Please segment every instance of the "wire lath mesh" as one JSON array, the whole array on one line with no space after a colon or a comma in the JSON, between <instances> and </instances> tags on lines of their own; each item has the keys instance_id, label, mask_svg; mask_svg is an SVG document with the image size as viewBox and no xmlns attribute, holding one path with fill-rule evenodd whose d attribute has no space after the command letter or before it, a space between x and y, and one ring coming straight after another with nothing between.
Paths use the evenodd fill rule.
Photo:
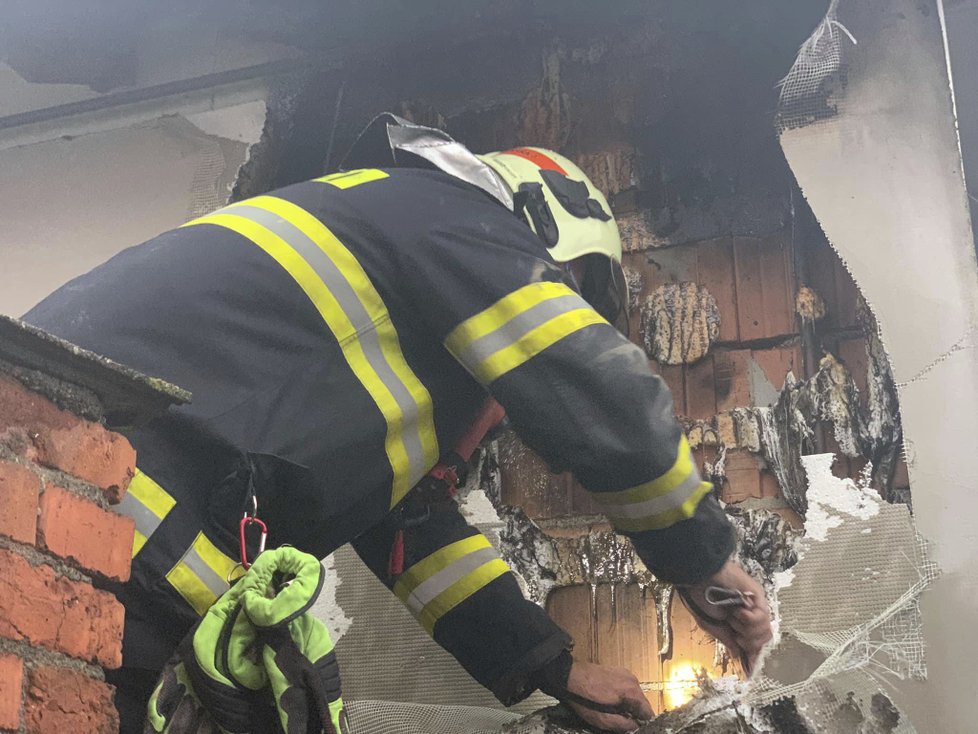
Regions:
<instances>
[{"instance_id":1,"label":"wire lath mesh","mask_svg":"<svg viewBox=\"0 0 978 734\"><path fill-rule=\"evenodd\" d=\"M786 76L780 83L780 94L776 123L779 132L811 124L819 120L833 117L836 113L838 98L847 85L848 51L858 41L839 19L839 0L833 0L824 19L801 47L794 63Z\"/></svg>"}]
</instances>

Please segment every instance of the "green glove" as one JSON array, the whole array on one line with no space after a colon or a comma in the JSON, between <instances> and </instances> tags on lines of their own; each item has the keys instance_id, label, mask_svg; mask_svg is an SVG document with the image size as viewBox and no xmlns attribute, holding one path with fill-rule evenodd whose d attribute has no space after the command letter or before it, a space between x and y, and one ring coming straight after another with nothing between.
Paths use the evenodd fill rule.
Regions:
<instances>
[{"instance_id":1,"label":"green glove","mask_svg":"<svg viewBox=\"0 0 978 734\"><path fill-rule=\"evenodd\" d=\"M323 588L323 571L318 559L287 547L262 553L248 572L210 608L202 620L180 645L149 702L146 731L162 734L201 734L212 732L271 734L347 734L348 726L340 693L340 680L333 645L324 624L307 613Z\"/></svg>"}]
</instances>

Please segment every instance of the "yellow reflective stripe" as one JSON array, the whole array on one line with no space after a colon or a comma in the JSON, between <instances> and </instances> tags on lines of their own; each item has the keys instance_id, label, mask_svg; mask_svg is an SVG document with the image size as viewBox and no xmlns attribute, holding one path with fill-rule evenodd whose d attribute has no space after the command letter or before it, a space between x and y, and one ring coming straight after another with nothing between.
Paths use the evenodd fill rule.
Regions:
<instances>
[{"instance_id":1,"label":"yellow reflective stripe","mask_svg":"<svg viewBox=\"0 0 978 734\"><path fill-rule=\"evenodd\" d=\"M613 518L609 515L616 530L623 532L639 532L665 529L681 521L693 517L701 500L711 492L713 488L709 482L700 482L695 490L682 504L665 511L642 518Z\"/></svg>"},{"instance_id":2,"label":"yellow reflective stripe","mask_svg":"<svg viewBox=\"0 0 978 734\"><path fill-rule=\"evenodd\" d=\"M141 504L162 520L176 504L175 500L153 479L137 468L126 492L137 498Z\"/></svg>"},{"instance_id":3,"label":"yellow reflective stripe","mask_svg":"<svg viewBox=\"0 0 978 734\"><path fill-rule=\"evenodd\" d=\"M358 170L333 174L313 180L330 184L340 189L348 189L369 182L388 178L390 175L383 171L375 169L362 169Z\"/></svg>"},{"instance_id":4,"label":"yellow reflective stripe","mask_svg":"<svg viewBox=\"0 0 978 734\"><path fill-rule=\"evenodd\" d=\"M483 385L487 385L512 370L534 357L545 349L573 333L590 325L607 323L601 316L591 309L579 309L561 315L536 328L505 349L501 350L482 362L475 370L475 376Z\"/></svg>"},{"instance_id":5,"label":"yellow reflective stripe","mask_svg":"<svg viewBox=\"0 0 978 734\"><path fill-rule=\"evenodd\" d=\"M413 565L400 576L394 587L394 592L403 603L414 589L437 572L442 570L464 556L481 549L491 547L490 543L486 537L480 533L447 545Z\"/></svg>"},{"instance_id":6,"label":"yellow reflective stripe","mask_svg":"<svg viewBox=\"0 0 978 734\"><path fill-rule=\"evenodd\" d=\"M603 505L623 505L639 503L666 494L674 489L682 483L694 469L691 453L686 436L681 434L675 462L667 472L653 480L628 489L615 492L608 492L594 493Z\"/></svg>"},{"instance_id":7,"label":"yellow reflective stripe","mask_svg":"<svg viewBox=\"0 0 978 734\"><path fill-rule=\"evenodd\" d=\"M399 579L394 588L394 593L408 608L430 635L434 632L434 626L440 618L495 579L509 571L508 565L500 558L485 536L478 534L453 543L440 549L409 568Z\"/></svg>"},{"instance_id":8,"label":"yellow reflective stripe","mask_svg":"<svg viewBox=\"0 0 978 734\"><path fill-rule=\"evenodd\" d=\"M429 635L433 634L434 627L438 620L456 606L474 594L492 581L510 570L507 564L501 559L497 558L490 561L464 577L447 589L425 606L418 620Z\"/></svg>"},{"instance_id":9,"label":"yellow reflective stripe","mask_svg":"<svg viewBox=\"0 0 978 734\"><path fill-rule=\"evenodd\" d=\"M693 516L699 503L712 489L712 485L702 481L694 465L686 437L681 435L674 464L668 471L656 479L628 489L616 492L597 492L593 494L616 529L625 532L638 532L665 528Z\"/></svg>"},{"instance_id":10,"label":"yellow reflective stripe","mask_svg":"<svg viewBox=\"0 0 978 734\"><path fill-rule=\"evenodd\" d=\"M521 313L528 310L542 301L566 295L573 295L574 291L564 284L556 282L539 282L527 285L507 295L485 310L471 317L457 326L445 340L444 345L454 354L459 354L470 344L502 326Z\"/></svg>"},{"instance_id":11,"label":"yellow reflective stripe","mask_svg":"<svg viewBox=\"0 0 978 734\"><path fill-rule=\"evenodd\" d=\"M490 307L461 323L446 337L445 346L478 381L487 385L535 356L548 347L588 325L606 323L581 297L562 283L541 282L527 285L504 297Z\"/></svg>"},{"instance_id":12,"label":"yellow reflective stripe","mask_svg":"<svg viewBox=\"0 0 978 734\"><path fill-rule=\"evenodd\" d=\"M114 507L115 511L132 519L135 526L132 549L132 558L137 555L175 505L176 501L158 484L150 477L137 468L127 490L119 504Z\"/></svg>"},{"instance_id":13,"label":"yellow reflective stripe","mask_svg":"<svg viewBox=\"0 0 978 734\"><path fill-rule=\"evenodd\" d=\"M212 543L201 531L183 556L166 575L167 580L201 617L218 598L222 594L229 588L228 580L241 576L244 572L235 560L225 554Z\"/></svg>"},{"instance_id":14,"label":"yellow reflective stripe","mask_svg":"<svg viewBox=\"0 0 978 734\"><path fill-rule=\"evenodd\" d=\"M387 424L385 448L393 473L390 507L394 506L439 458L430 394L407 364L400 347L398 338L382 299L353 255L320 221L298 206L275 197L263 196L232 205L217 213L197 219L185 226L211 223L234 231L250 240L272 257L293 277L313 303L337 340L349 366L380 410ZM390 388L378 374L358 338L358 329L323 279L299 252L272 230L242 214L235 214L236 209L243 212L249 209L266 211L286 221L318 247L345 280L369 318L383 360L413 401L417 416L407 428L417 431L421 455L413 467L405 439L405 413Z\"/></svg>"}]
</instances>

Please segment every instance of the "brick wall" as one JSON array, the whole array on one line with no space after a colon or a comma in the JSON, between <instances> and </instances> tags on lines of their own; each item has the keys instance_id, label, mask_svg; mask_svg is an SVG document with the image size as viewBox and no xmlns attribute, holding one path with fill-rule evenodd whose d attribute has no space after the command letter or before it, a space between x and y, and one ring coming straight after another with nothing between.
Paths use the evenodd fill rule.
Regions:
<instances>
[{"instance_id":1,"label":"brick wall","mask_svg":"<svg viewBox=\"0 0 978 734\"><path fill-rule=\"evenodd\" d=\"M96 587L103 581L123 581L128 578L133 534L132 520L113 513L109 505L120 501L135 468L135 452L123 437L52 402L7 374L0 373L0 732L47 734L73 732L114 732L119 729L112 688L103 681L103 669L120 666L124 610L112 594Z\"/></svg>"}]
</instances>

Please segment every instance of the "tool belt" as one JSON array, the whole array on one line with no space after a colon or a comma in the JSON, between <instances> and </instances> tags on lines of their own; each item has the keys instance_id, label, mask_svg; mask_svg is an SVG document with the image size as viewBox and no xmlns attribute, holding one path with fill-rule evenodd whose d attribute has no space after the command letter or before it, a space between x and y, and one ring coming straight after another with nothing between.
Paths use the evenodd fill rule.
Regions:
<instances>
[{"instance_id":1,"label":"tool belt","mask_svg":"<svg viewBox=\"0 0 978 734\"><path fill-rule=\"evenodd\" d=\"M338 667L329 633L323 623L308 613L322 589L324 574L320 561L289 546L263 552L244 576L219 598L182 642L166 667L149 703L145 728L146 734L202 734L214 732L265 734L348 734L349 729L342 702Z\"/></svg>"}]
</instances>

